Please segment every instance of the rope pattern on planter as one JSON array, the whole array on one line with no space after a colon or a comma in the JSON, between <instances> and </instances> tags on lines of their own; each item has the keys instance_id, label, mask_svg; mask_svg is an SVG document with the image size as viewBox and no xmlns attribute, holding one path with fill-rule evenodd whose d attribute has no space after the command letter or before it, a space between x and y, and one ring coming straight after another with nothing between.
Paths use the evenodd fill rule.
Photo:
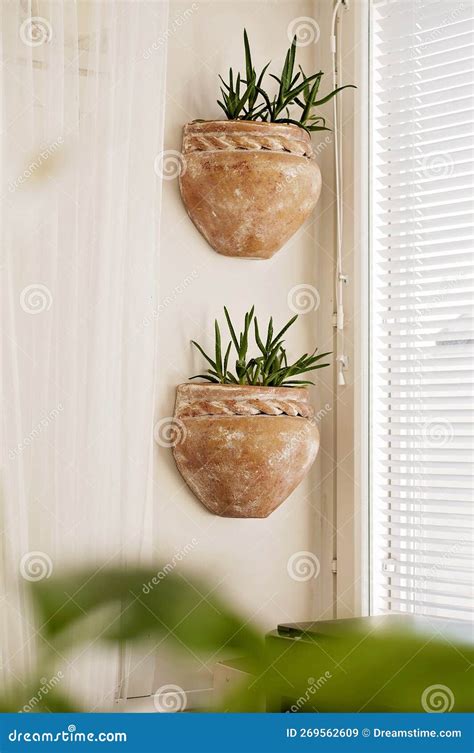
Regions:
<instances>
[{"instance_id":1,"label":"rope pattern on planter","mask_svg":"<svg viewBox=\"0 0 474 753\"><path fill-rule=\"evenodd\" d=\"M219 133L202 135L194 134L185 136L183 142L184 154L199 151L212 151L257 150L277 152L285 152L299 156L313 158L313 152L311 144L282 136L267 136L261 135L257 137L245 134L234 134L224 135Z\"/></svg>"},{"instance_id":2,"label":"rope pattern on planter","mask_svg":"<svg viewBox=\"0 0 474 753\"><path fill-rule=\"evenodd\" d=\"M203 400L194 401L182 407L179 411L179 418L212 415L240 415L244 416L263 415L284 415L307 418L311 418L314 414L312 406L296 400L268 399L226 399L213 401Z\"/></svg>"}]
</instances>

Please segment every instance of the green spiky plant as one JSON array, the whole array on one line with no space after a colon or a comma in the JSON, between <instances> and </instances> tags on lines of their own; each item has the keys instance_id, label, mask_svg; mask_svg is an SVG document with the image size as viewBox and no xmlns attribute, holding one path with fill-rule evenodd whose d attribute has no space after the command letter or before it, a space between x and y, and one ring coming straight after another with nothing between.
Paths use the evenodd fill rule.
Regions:
<instances>
[{"instance_id":1,"label":"green spiky plant","mask_svg":"<svg viewBox=\"0 0 474 753\"><path fill-rule=\"evenodd\" d=\"M286 54L285 61L280 76L269 74L278 84L278 93L271 97L263 87L263 79L271 62L265 65L258 77L252 61L251 51L247 33L244 28L245 74L237 73L237 77L230 67L228 82L219 76L223 86L221 88L222 100L216 101L229 120L246 120L294 124L301 127L308 132L328 130L324 117L317 113L317 108L329 101L345 88L357 88L353 85L340 86L318 100L317 98L323 75L323 71L307 76L301 67L295 72L297 37L295 36ZM292 113L296 107L294 117Z\"/></svg>"},{"instance_id":2,"label":"green spiky plant","mask_svg":"<svg viewBox=\"0 0 474 753\"><path fill-rule=\"evenodd\" d=\"M224 306L225 316L230 335L230 342L223 350L221 332L217 318L215 322L215 354L213 358L207 354L201 346L193 339L192 344L197 348L211 367L204 373L191 377L191 379L201 378L214 383L278 387L295 387L314 383L308 380L294 379L296 377L330 365L319 361L331 354L328 352L316 355L317 347L312 354L305 354L292 363L288 362L283 336L298 318L297 314L290 319L281 330L274 334L273 319L269 320L266 336L262 338L253 306L245 315L243 329L238 336L228 311ZM256 346L261 354L255 357L248 357L249 339L252 322ZM236 350L235 373L230 371L229 365L232 348Z\"/></svg>"}]
</instances>

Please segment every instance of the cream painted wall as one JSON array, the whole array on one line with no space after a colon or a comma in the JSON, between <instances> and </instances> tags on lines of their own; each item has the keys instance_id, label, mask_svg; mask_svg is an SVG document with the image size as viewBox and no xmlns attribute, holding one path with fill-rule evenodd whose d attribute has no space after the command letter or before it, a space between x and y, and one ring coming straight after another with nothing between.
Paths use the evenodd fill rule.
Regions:
<instances>
[{"instance_id":1,"label":"cream painted wall","mask_svg":"<svg viewBox=\"0 0 474 753\"><path fill-rule=\"evenodd\" d=\"M177 470L170 450L156 447L156 555L167 562L194 539L198 542L177 566L181 572L205 574L211 586L267 631L283 621L294 622L332 616L333 580L330 567L333 554L333 471L334 369L321 370L321 389L314 390L314 407L330 406L322 422L322 450L313 471L281 508L266 520L236 520L213 517L188 490ZM190 347L191 338L211 347L213 320L226 304L237 320L254 303L262 320L272 315L283 324L292 314L287 302L290 289L302 283L318 288L321 298L320 310L300 316L288 344L293 356L316 346L328 351L333 348L332 295L334 204L332 173L332 144L323 136L314 138L325 182L320 203L311 221L270 261L247 261L219 256L209 247L185 214L176 180L165 181L160 254L158 376L156 419L173 415L175 387L202 368L202 361ZM180 150L182 125L193 119L221 117L215 101L218 90L218 73L243 64L242 28L247 27L258 70L271 58L278 69L288 45L287 28L297 18L316 15L317 7L309 0L234 2L171 2L167 90L165 150ZM157 653L155 688L167 682L180 683L187 689L209 685L212 660L205 666L190 656L183 667L161 646ZM305 550L313 551L321 560L321 573L317 581L297 582L289 577L286 564L293 553ZM298 59L307 71L321 67L328 72L323 91L330 90L327 32L325 28L319 42L299 48Z\"/></svg>"}]
</instances>

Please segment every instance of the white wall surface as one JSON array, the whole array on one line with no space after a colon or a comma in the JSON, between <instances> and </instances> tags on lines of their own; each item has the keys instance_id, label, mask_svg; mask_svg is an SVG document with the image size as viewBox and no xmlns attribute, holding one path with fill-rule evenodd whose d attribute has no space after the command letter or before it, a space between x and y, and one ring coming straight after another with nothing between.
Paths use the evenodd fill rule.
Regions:
<instances>
[{"instance_id":1,"label":"white wall surface","mask_svg":"<svg viewBox=\"0 0 474 753\"><path fill-rule=\"evenodd\" d=\"M330 408L322 422L322 450L312 472L286 502L266 520L226 519L212 516L189 491L177 470L170 450L157 446L155 484L156 511L155 552L162 562L168 561L195 538L198 543L176 568L183 572L204 574L215 591L233 602L241 611L265 630L274 629L279 622L294 622L332 616L333 579L331 575L333 490L333 368L315 372L322 388L313 391L316 410L328 403ZM271 261L248 261L220 256L211 249L189 219L181 202L177 180L165 181L160 252L159 305L158 387L156 409L156 420L173 414L176 385L202 370L202 358L190 348L191 337L207 348L213 345L213 317L221 317L224 303L237 321L253 303L262 321L271 315L282 325L293 315L287 303L288 293L297 284L315 285L321 296L320 310L300 316L287 342L291 357L318 346L323 350L332 350L334 192L332 178L332 145L324 144L320 152L324 183L321 200L312 218ZM218 93L218 72L224 75L230 65L243 68L243 26L247 28L257 70L272 58L272 72L280 69L288 44L287 29L294 19L315 15L316 5L309 0L294 0L279 2L236 0L229 2L172 2L170 15L165 150L180 150L182 125L196 118L221 118L216 101ZM167 682L180 683L186 688L209 685L212 662L205 666L190 656L182 672L161 646L157 652L155 687ZM293 553L305 550L313 552L322 560L319 579L300 583L288 577L287 562ZM322 68L328 73L321 89L324 94L331 88L327 40L299 48L297 58L307 72ZM314 146L324 142L325 133L313 137Z\"/></svg>"}]
</instances>

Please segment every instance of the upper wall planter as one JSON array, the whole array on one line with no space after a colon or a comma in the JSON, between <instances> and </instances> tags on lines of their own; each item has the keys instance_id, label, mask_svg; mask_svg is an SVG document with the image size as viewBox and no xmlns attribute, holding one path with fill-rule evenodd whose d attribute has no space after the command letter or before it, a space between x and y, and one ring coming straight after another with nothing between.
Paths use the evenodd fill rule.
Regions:
<instances>
[{"instance_id":1,"label":"upper wall planter","mask_svg":"<svg viewBox=\"0 0 474 753\"><path fill-rule=\"evenodd\" d=\"M302 480L315 460L319 447L319 434L306 388L265 387L215 384L183 384L177 387L175 419L180 425L180 441L175 444L173 451L178 469L192 491L208 510L219 516L233 518L265 518L284 502Z\"/></svg>"},{"instance_id":2,"label":"upper wall planter","mask_svg":"<svg viewBox=\"0 0 474 753\"><path fill-rule=\"evenodd\" d=\"M184 126L183 151L185 168L180 177L180 189L184 204L192 221L211 246L220 254L251 259L268 259L286 243L308 217L318 201L321 189L321 174L314 157L309 134L298 125L236 120L221 121L194 122Z\"/></svg>"}]
</instances>

